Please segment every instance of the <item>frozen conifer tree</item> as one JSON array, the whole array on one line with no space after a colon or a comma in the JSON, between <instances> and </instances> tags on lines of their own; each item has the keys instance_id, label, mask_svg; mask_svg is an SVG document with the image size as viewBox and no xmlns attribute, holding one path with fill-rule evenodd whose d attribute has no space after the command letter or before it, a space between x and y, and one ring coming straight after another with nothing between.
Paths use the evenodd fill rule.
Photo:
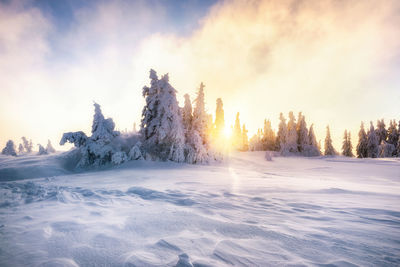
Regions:
<instances>
[{"instance_id":1,"label":"frozen conifer tree","mask_svg":"<svg viewBox=\"0 0 400 267\"><path fill-rule=\"evenodd\" d=\"M378 141L378 137L374 128L372 121L370 123L370 130L368 131L367 138L367 156L372 158L376 158L378 155L378 145L379 145Z\"/></svg>"},{"instance_id":2,"label":"frozen conifer tree","mask_svg":"<svg viewBox=\"0 0 400 267\"><path fill-rule=\"evenodd\" d=\"M40 144L38 144L38 155L44 155L48 154L45 148Z\"/></svg>"},{"instance_id":3,"label":"frozen conifer tree","mask_svg":"<svg viewBox=\"0 0 400 267\"><path fill-rule=\"evenodd\" d=\"M193 117L192 112L192 105L190 100L190 96L187 94L185 94L184 97L184 106L182 110L182 115L183 125L185 132L186 136L191 129Z\"/></svg>"},{"instance_id":4,"label":"frozen conifer tree","mask_svg":"<svg viewBox=\"0 0 400 267\"><path fill-rule=\"evenodd\" d=\"M224 112L222 99L220 98L219 97L216 101L216 108L215 125L215 135L217 139L221 137L225 127Z\"/></svg>"},{"instance_id":5,"label":"frozen conifer tree","mask_svg":"<svg viewBox=\"0 0 400 267\"><path fill-rule=\"evenodd\" d=\"M312 123L308 132L308 138L307 136L308 141L307 144L309 145L306 145L304 150L303 153L304 156L320 156L321 154L316 138L313 128L313 124Z\"/></svg>"},{"instance_id":6,"label":"frozen conifer tree","mask_svg":"<svg viewBox=\"0 0 400 267\"><path fill-rule=\"evenodd\" d=\"M16 150L15 149L15 145L13 141L12 140L8 140L10 141L7 141L6 146L3 148L2 153L3 155L16 156L17 156Z\"/></svg>"},{"instance_id":7,"label":"frozen conifer tree","mask_svg":"<svg viewBox=\"0 0 400 267\"><path fill-rule=\"evenodd\" d=\"M24 148L27 153L31 153L33 149L33 147L32 140L28 141L25 137L20 138L22 139Z\"/></svg>"},{"instance_id":8,"label":"frozen conifer tree","mask_svg":"<svg viewBox=\"0 0 400 267\"><path fill-rule=\"evenodd\" d=\"M368 156L367 149L368 142L367 141L367 135L364 128L364 124L365 123L361 122L360 130L358 136L359 136L359 140L356 149L358 158L365 158Z\"/></svg>"},{"instance_id":9,"label":"frozen conifer tree","mask_svg":"<svg viewBox=\"0 0 400 267\"><path fill-rule=\"evenodd\" d=\"M396 148L394 145L389 143L382 140L380 146L379 144L378 152L378 156L383 158L386 157L391 157L395 154Z\"/></svg>"},{"instance_id":10,"label":"frozen conifer tree","mask_svg":"<svg viewBox=\"0 0 400 267\"><path fill-rule=\"evenodd\" d=\"M240 115L238 111L237 113L234 126L233 131L232 139L234 148L237 149L241 149L243 145L243 141L241 128L240 121Z\"/></svg>"},{"instance_id":11,"label":"frozen conifer tree","mask_svg":"<svg viewBox=\"0 0 400 267\"><path fill-rule=\"evenodd\" d=\"M343 139L342 148L342 155L348 157L353 157L352 148L351 140L351 136L350 132L347 132L347 130L345 130Z\"/></svg>"},{"instance_id":12,"label":"frozen conifer tree","mask_svg":"<svg viewBox=\"0 0 400 267\"><path fill-rule=\"evenodd\" d=\"M397 129L397 125L395 120L391 120L390 123L390 125L388 129L388 134L387 141L388 143L393 145L396 148L399 138L399 133ZM397 151L398 150L394 149L392 156L397 156Z\"/></svg>"},{"instance_id":13,"label":"frozen conifer tree","mask_svg":"<svg viewBox=\"0 0 400 267\"><path fill-rule=\"evenodd\" d=\"M287 127L288 132L287 143L287 148L289 152L298 152L298 148L297 139L298 141L297 132L297 126L296 122L295 117L292 111L290 112L289 113L289 119Z\"/></svg>"},{"instance_id":14,"label":"frozen conifer tree","mask_svg":"<svg viewBox=\"0 0 400 267\"><path fill-rule=\"evenodd\" d=\"M380 119L382 120L377 120L377 126L376 133L378 140L378 144L381 144L382 141L386 141L387 137L387 131L385 127L384 119Z\"/></svg>"},{"instance_id":15,"label":"frozen conifer tree","mask_svg":"<svg viewBox=\"0 0 400 267\"><path fill-rule=\"evenodd\" d=\"M22 144L20 142L18 149L18 154L22 154L26 151L25 150Z\"/></svg>"},{"instance_id":16,"label":"frozen conifer tree","mask_svg":"<svg viewBox=\"0 0 400 267\"><path fill-rule=\"evenodd\" d=\"M143 110L142 117L141 131L143 140L143 145L146 151L154 156L163 160L170 160L178 162L182 162L185 160L184 155L184 146L185 140L181 114L176 97L176 91L169 83L168 73L159 80L154 70L150 70L151 87L144 87L143 94L146 99L146 105Z\"/></svg>"},{"instance_id":17,"label":"frozen conifer tree","mask_svg":"<svg viewBox=\"0 0 400 267\"><path fill-rule=\"evenodd\" d=\"M56 151L52 145L50 140L49 139L46 147L47 154L48 153L55 153Z\"/></svg>"},{"instance_id":18,"label":"frozen conifer tree","mask_svg":"<svg viewBox=\"0 0 400 267\"><path fill-rule=\"evenodd\" d=\"M262 138L263 150L267 150L272 151L276 150L276 139L274 131L272 129L270 120L264 120L264 130L262 134L263 135Z\"/></svg>"},{"instance_id":19,"label":"frozen conifer tree","mask_svg":"<svg viewBox=\"0 0 400 267\"><path fill-rule=\"evenodd\" d=\"M299 152L304 152L309 143L308 136L308 131L304 116L300 111L298 116L297 131L297 140L298 148Z\"/></svg>"},{"instance_id":20,"label":"frozen conifer tree","mask_svg":"<svg viewBox=\"0 0 400 267\"><path fill-rule=\"evenodd\" d=\"M288 132L286 122L286 120L283 114L284 113L280 113L280 122L277 137L277 143L279 147L279 151L280 151L282 155L286 155L288 152L288 148L287 144L288 140Z\"/></svg>"},{"instance_id":21,"label":"frozen conifer tree","mask_svg":"<svg viewBox=\"0 0 400 267\"><path fill-rule=\"evenodd\" d=\"M244 151L248 151L249 149L248 135L247 134L248 132L245 126L245 124L243 124L242 135L242 146L241 150Z\"/></svg>"},{"instance_id":22,"label":"frozen conifer tree","mask_svg":"<svg viewBox=\"0 0 400 267\"><path fill-rule=\"evenodd\" d=\"M204 88L205 87L203 83L201 83L198 91L196 99L194 100L193 121L193 128L198 131L203 142L206 146L208 146L209 138L209 118L205 110Z\"/></svg>"},{"instance_id":23,"label":"frozen conifer tree","mask_svg":"<svg viewBox=\"0 0 400 267\"><path fill-rule=\"evenodd\" d=\"M324 155L330 156L335 155L337 155L337 153L333 146L331 137L330 132L329 126L327 126L327 131L325 141L325 151Z\"/></svg>"}]
</instances>

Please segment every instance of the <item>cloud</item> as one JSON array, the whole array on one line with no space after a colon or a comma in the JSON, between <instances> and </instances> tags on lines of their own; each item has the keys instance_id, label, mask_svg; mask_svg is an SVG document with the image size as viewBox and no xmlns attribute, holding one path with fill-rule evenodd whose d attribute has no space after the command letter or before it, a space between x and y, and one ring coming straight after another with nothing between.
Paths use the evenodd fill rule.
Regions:
<instances>
[{"instance_id":1,"label":"cloud","mask_svg":"<svg viewBox=\"0 0 400 267\"><path fill-rule=\"evenodd\" d=\"M0 123L2 144L8 139L26 135L43 144L49 137L55 144L63 132L83 129L89 132L92 112L92 99L102 104L105 115L113 117L119 129L131 128L134 121L139 122L143 102L140 89L148 82L148 70L154 67L160 74L170 72L170 80L181 96L187 92L194 96L197 87L202 80L206 85L206 94L209 112L214 112L216 97L222 97L228 124L233 123L235 112L240 111L242 120L253 133L261 126L264 118L270 118L276 126L279 112L303 111L308 121L316 123L317 137L323 140L325 127L329 122L338 149L342 131L347 127L354 135L361 120L398 116L397 104L400 99L400 78L396 78L399 69L400 33L400 2L395 0L371 1L340 1L326 0L296 1L292 0L268 1L250 1L223 1L215 4L191 32L183 24L184 34L174 29L183 21L176 19L167 6L168 2L156 1L98 1L73 9L72 20L64 29L57 28L53 18L32 5L14 1L9 4L0 4Z\"/></svg>"}]
</instances>

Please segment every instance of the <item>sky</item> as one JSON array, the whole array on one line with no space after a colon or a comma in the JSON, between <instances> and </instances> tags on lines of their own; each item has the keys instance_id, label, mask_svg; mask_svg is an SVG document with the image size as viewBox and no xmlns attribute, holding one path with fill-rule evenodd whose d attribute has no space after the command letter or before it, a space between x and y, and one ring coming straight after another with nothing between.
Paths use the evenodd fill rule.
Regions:
<instances>
[{"instance_id":1,"label":"sky","mask_svg":"<svg viewBox=\"0 0 400 267\"><path fill-rule=\"evenodd\" d=\"M318 139L324 140L326 124L330 126L335 148L339 150L344 129L351 130L355 147L360 123L384 118L388 126L390 119L400 120L400 14L400 1L396 0L309 0L223 1L209 0L87 1L71 0L13 1L0 1L0 147L4 147L7 140L12 138L18 145L23 135L44 146L49 138L57 148L63 132L82 130L89 134L94 110L93 101L100 103L105 117L112 117L119 130L132 129L134 122L139 125L143 106L142 87L149 84L149 71L152 67L160 75L169 73L170 82L178 92L178 100L183 106L183 95L188 92L193 100L200 82L204 82L207 108L209 113L215 113L215 101L220 96L224 103L226 125L232 125L237 111L251 136L261 127L265 118L270 119L277 130L279 112L304 112L308 126L313 122Z\"/></svg>"}]
</instances>

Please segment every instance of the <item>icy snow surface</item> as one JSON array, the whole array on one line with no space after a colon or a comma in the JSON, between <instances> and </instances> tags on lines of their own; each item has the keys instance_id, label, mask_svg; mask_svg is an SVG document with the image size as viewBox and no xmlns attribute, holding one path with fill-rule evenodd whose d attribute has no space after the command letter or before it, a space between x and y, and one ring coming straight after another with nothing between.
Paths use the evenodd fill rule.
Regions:
<instances>
[{"instance_id":1,"label":"icy snow surface","mask_svg":"<svg viewBox=\"0 0 400 267\"><path fill-rule=\"evenodd\" d=\"M264 160L264 152L235 153L225 163L206 166L143 161L129 162L113 169L80 173L68 172L58 165L57 156L0 157L0 266L278 266L400 266L400 159L350 159L341 157L325 158L274 158L272 162Z\"/></svg>"}]
</instances>

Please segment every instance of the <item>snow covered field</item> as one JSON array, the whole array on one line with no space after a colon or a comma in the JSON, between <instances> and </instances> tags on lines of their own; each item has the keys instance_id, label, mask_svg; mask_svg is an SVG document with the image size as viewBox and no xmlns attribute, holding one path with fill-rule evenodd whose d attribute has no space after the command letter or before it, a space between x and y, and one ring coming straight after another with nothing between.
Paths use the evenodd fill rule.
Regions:
<instances>
[{"instance_id":1,"label":"snow covered field","mask_svg":"<svg viewBox=\"0 0 400 267\"><path fill-rule=\"evenodd\" d=\"M271 161L264 161L264 152L235 153L227 162L207 166L143 161L131 162L113 169L72 174L60 167L55 156L0 157L0 266L233 266L400 266L400 159L308 158L275 158Z\"/></svg>"}]
</instances>

